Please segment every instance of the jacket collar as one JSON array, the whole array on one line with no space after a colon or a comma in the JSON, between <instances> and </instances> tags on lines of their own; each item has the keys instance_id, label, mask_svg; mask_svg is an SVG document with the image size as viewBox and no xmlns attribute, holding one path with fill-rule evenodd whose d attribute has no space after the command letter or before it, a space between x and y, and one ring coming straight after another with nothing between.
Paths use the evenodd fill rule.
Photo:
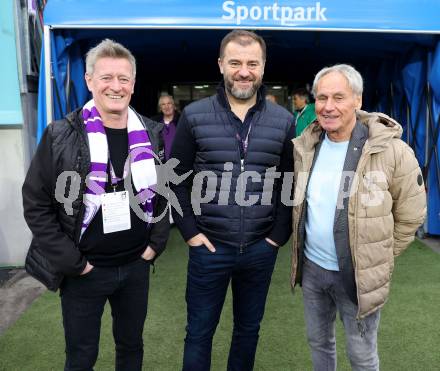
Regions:
<instances>
[{"instance_id":1,"label":"jacket collar","mask_svg":"<svg viewBox=\"0 0 440 371\"><path fill-rule=\"evenodd\" d=\"M82 107L81 107L67 114L65 118L66 118L67 122L75 128L82 131L83 130ZM138 117L144 127L153 131L158 132L163 129L164 125L163 123L153 121L143 116L137 112L130 106Z\"/></svg>"},{"instance_id":2,"label":"jacket collar","mask_svg":"<svg viewBox=\"0 0 440 371\"><path fill-rule=\"evenodd\" d=\"M65 116L66 121L76 130L80 132L83 136L87 137L84 126L82 116L82 107L81 107L69 113Z\"/></svg>"},{"instance_id":3,"label":"jacket collar","mask_svg":"<svg viewBox=\"0 0 440 371\"><path fill-rule=\"evenodd\" d=\"M367 126L362 124L358 119L353 130L351 136L349 143L348 150L352 149L357 151L358 149L362 149L363 145L364 145L368 138L369 131ZM344 168L344 170L348 170L346 169Z\"/></svg>"},{"instance_id":4,"label":"jacket collar","mask_svg":"<svg viewBox=\"0 0 440 371\"><path fill-rule=\"evenodd\" d=\"M372 153L380 152L387 148L389 143L393 138L400 139L403 132L401 125L395 120L383 113L370 113L360 110L357 113L357 119L363 124L368 127L368 145Z\"/></svg>"},{"instance_id":5,"label":"jacket collar","mask_svg":"<svg viewBox=\"0 0 440 371\"><path fill-rule=\"evenodd\" d=\"M362 124L368 128L368 131L362 130L363 134L355 128L352 135L356 133L356 135L367 135L367 142L369 147L372 152L379 152L385 149L392 138L400 138L403 131L401 126L397 121L382 113L369 113L365 111L359 110L356 113L357 123ZM316 119L315 121L304 130L303 134L293 140L294 145L299 153L306 153L314 150L324 132Z\"/></svg>"},{"instance_id":6,"label":"jacket collar","mask_svg":"<svg viewBox=\"0 0 440 371\"><path fill-rule=\"evenodd\" d=\"M81 107L67 114L65 118L68 123L83 136L86 142L88 146L89 143L87 134L84 125L82 115L82 107ZM164 127L163 123L153 121L141 115L134 110L133 110L139 118L141 122L147 131L149 135L153 134L156 138ZM156 150L157 144L155 140L153 144L155 150Z\"/></svg>"}]
</instances>

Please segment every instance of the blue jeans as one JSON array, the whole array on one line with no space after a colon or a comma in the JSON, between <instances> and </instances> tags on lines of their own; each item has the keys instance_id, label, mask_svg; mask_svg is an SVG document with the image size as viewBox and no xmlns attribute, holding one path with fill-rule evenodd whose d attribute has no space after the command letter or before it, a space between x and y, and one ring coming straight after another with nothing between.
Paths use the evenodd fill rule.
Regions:
<instances>
[{"instance_id":1,"label":"blue jeans","mask_svg":"<svg viewBox=\"0 0 440 371\"><path fill-rule=\"evenodd\" d=\"M239 248L219 243L214 243L217 252L212 253L204 246L189 248L189 255L186 296L187 306L187 322L183 366L183 371L210 371L211 359L212 341L220 316L230 280L232 289L234 324L227 369L231 371L243 371L252 370L254 362L260 324L263 317L266 299L277 254L277 248L273 247L264 240L244 248L242 253Z\"/></svg>"},{"instance_id":2,"label":"blue jeans","mask_svg":"<svg viewBox=\"0 0 440 371\"><path fill-rule=\"evenodd\" d=\"M348 297L343 287L340 273L336 271L330 271L323 268L305 258L304 262L302 284L305 318L309 345L311 349L314 371L336 371L336 348L335 329L336 311L338 311L345 331L347 353L353 371L379 371L379 360L377 350L377 334L380 317L379 310L361 320L356 319L358 308Z\"/></svg>"},{"instance_id":3,"label":"blue jeans","mask_svg":"<svg viewBox=\"0 0 440 371\"><path fill-rule=\"evenodd\" d=\"M150 263L140 258L135 261L119 267L96 267L84 276L66 278L60 291L66 346L66 354L65 371L92 371L98 355L101 323L101 319L106 301L110 303L113 321L112 325L115 344L116 356L115 369L119 371L134 371L142 369L143 351L143 341L142 337L147 311Z\"/></svg>"}]
</instances>

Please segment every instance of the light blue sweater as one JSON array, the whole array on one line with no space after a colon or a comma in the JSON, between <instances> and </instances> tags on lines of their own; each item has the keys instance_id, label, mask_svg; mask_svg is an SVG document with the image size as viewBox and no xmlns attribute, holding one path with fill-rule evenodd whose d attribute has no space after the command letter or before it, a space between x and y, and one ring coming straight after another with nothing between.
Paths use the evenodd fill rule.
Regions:
<instances>
[{"instance_id":1,"label":"light blue sweater","mask_svg":"<svg viewBox=\"0 0 440 371\"><path fill-rule=\"evenodd\" d=\"M332 142L326 135L322 144L311 175L306 195L307 199L307 217L305 227L306 232L305 247L305 256L310 260L327 270L339 271L333 232L334 220L340 185L341 178L349 141L339 142Z\"/></svg>"}]
</instances>

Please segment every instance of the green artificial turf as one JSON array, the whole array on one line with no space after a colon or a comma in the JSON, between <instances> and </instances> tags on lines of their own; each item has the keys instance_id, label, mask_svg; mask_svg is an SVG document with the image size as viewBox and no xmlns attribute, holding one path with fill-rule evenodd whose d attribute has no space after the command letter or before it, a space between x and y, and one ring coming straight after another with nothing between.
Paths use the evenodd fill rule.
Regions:
<instances>
[{"instance_id":1,"label":"green artificial turf","mask_svg":"<svg viewBox=\"0 0 440 371\"><path fill-rule=\"evenodd\" d=\"M440 370L440 256L419 242L415 242L396 262L390 298L383 310L379 334L379 348L382 371L421 371ZM165 371L180 371L186 322L185 292L187 257L187 248L174 227L168 247L156 265L156 272L151 275L149 310L144 332L145 349L144 370ZM254 370L281 371L300 371L311 370L310 355L305 336L301 290L297 287L293 296L289 284L290 256L290 246L286 245L280 251L267 302L265 316L261 326L260 339ZM64 359L64 342L58 294L44 293L0 339L0 371L37 371L62 370ZM212 371L225 370L232 326L231 299L228 295L214 340L212 356ZM114 362L114 348L110 325L110 315L108 307L103 318L99 358L95 370L112 370ZM338 351L338 370L351 370L345 356L343 331L338 319L337 333Z\"/></svg>"}]
</instances>

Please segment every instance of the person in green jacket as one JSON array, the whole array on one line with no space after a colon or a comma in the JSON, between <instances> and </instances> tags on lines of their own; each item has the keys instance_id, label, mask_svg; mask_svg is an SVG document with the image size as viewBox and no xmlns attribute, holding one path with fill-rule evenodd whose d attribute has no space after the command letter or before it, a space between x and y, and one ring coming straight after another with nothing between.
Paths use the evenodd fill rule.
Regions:
<instances>
[{"instance_id":1,"label":"person in green jacket","mask_svg":"<svg viewBox=\"0 0 440 371\"><path fill-rule=\"evenodd\" d=\"M315 109L315 105L313 103L309 103L309 94L305 88L299 88L293 91L293 102L295 111L294 112L294 116L296 120L296 136L298 137L306 127L316 119Z\"/></svg>"}]
</instances>

